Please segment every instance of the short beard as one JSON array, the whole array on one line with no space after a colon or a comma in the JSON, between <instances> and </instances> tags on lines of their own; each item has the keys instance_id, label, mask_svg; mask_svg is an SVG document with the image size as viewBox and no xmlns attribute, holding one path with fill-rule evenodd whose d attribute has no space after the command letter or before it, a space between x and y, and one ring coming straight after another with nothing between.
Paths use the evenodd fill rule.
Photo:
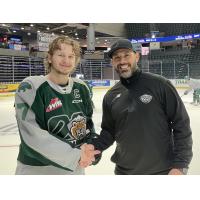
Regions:
<instances>
[{"instance_id":1,"label":"short beard","mask_svg":"<svg viewBox=\"0 0 200 200\"><path fill-rule=\"evenodd\" d=\"M50 68L53 69L57 74L62 75L67 75L65 76L73 74L75 72L76 68L75 66L70 72L63 72L54 68L55 67Z\"/></svg>"},{"instance_id":2,"label":"short beard","mask_svg":"<svg viewBox=\"0 0 200 200\"><path fill-rule=\"evenodd\" d=\"M125 78L130 78L131 77L133 73L132 69L126 72L122 72L120 73L120 77L124 78L127 79Z\"/></svg>"}]
</instances>

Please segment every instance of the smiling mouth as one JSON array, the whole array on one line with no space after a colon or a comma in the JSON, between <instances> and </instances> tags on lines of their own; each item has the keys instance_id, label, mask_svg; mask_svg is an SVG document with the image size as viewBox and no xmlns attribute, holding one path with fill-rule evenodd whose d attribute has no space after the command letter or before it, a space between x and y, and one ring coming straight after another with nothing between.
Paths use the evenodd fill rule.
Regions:
<instances>
[{"instance_id":1,"label":"smiling mouth","mask_svg":"<svg viewBox=\"0 0 200 200\"><path fill-rule=\"evenodd\" d=\"M121 71L125 71L129 70L129 66L127 65L121 65L121 67L120 65L118 69Z\"/></svg>"}]
</instances>

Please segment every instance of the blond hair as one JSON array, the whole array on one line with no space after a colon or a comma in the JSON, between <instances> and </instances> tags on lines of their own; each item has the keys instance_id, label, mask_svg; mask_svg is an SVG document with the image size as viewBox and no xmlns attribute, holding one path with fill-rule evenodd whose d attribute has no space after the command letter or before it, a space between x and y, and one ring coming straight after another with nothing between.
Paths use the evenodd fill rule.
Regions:
<instances>
[{"instance_id":1,"label":"blond hair","mask_svg":"<svg viewBox=\"0 0 200 200\"><path fill-rule=\"evenodd\" d=\"M51 70L51 63L49 63L48 59L48 55L52 56L54 52L55 51L60 49L61 44L66 44L71 45L73 50L75 54L75 64L77 65L79 63L80 59L80 54L81 50L80 46L78 42L68 37L64 36L60 36L55 39L49 44L49 48L48 53L45 59L44 60L44 64L47 72L48 74Z\"/></svg>"}]
</instances>

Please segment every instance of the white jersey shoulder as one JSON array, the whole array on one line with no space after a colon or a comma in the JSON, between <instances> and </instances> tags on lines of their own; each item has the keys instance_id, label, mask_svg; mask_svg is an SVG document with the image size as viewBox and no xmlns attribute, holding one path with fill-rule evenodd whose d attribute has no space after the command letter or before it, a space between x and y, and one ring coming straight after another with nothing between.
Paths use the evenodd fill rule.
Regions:
<instances>
[{"instance_id":1,"label":"white jersey shoulder","mask_svg":"<svg viewBox=\"0 0 200 200\"><path fill-rule=\"evenodd\" d=\"M27 82L31 84L33 87L34 85L34 87L37 91L37 87L38 89L40 85L46 81L45 77L42 75L40 76L30 76L24 79L22 82Z\"/></svg>"}]
</instances>

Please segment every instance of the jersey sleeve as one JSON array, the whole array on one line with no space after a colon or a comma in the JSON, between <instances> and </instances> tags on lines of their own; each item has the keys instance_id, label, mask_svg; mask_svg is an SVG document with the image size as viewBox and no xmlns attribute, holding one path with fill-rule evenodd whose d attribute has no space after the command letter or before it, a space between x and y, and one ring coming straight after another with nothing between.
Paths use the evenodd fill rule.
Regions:
<instances>
[{"instance_id":1,"label":"jersey sleeve","mask_svg":"<svg viewBox=\"0 0 200 200\"><path fill-rule=\"evenodd\" d=\"M24 151L31 157L38 160L42 163L56 166L61 168L68 169L73 171L77 167L80 157L80 149L76 148L73 148L67 143L50 134L47 130L43 129L41 125L42 121L38 117L44 109L43 100L37 91L38 91L39 84L37 84L37 80L25 79L20 85L17 91L16 90L15 101L16 117L20 134L21 141L23 145ZM38 103L38 109L33 108L32 106L35 101L39 102Z\"/></svg>"}]
</instances>

